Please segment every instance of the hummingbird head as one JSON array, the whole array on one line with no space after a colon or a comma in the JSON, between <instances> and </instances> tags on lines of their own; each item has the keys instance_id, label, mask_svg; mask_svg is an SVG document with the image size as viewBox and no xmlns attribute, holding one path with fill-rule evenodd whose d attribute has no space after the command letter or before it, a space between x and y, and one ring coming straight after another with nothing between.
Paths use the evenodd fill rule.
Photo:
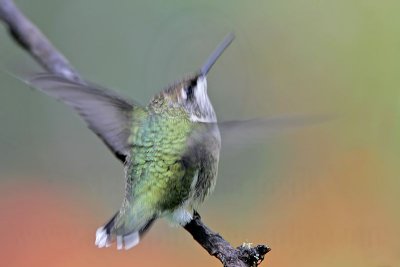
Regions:
<instances>
[{"instance_id":1,"label":"hummingbird head","mask_svg":"<svg viewBox=\"0 0 400 267\"><path fill-rule=\"evenodd\" d=\"M163 103L164 106L172 108L181 108L187 113L190 120L194 122L215 122L217 121L215 112L207 93L207 77L201 74L197 74L188 77L172 85L161 92L152 102Z\"/></svg>"},{"instance_id":2,"label":"hummingbird head","mask_svg":"<svg viewBox=\"0 0 400 267\"><path fill-rule=\"evenodd\" d=\"M190 120L194 122L216 122L217 120L215 112L207 93L207 81L206 76L211 68L224 51L234 39L234 35L231 33L223 40L203 65L198 73L188 77L170 86L154 97L151 103L153 109L159 107L158 109L161 110L167 108L183 108L188 115Z\"/></svg>"}]
</instances>

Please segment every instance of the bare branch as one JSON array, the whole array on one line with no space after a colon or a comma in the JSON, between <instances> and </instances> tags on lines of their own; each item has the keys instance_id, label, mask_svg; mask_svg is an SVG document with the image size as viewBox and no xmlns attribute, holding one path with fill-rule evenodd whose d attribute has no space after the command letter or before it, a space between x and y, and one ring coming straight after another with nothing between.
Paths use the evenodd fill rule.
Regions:
<instances>
[{"instance_id":1,"label":"bare branch","mask_svg":"<svg viewBox=\"0 0 400 267\"><path fill-rule=\"evenodd\" d=\"M12 0L0 0L0 18L8 28L11 35L17 43L29 53L39 63L48 71L73 81L83 81L78 72L72 67L68 61L50 42L32 22L24 16L24 15L15 5ZM249 267L258 266L264 258L265 254L269 252L270 248L264 245L258 245L252 248L250 244L244 244L236 248L233 247L217 233L214 232L210 229L202 222L199 214L195 211L193 219L184 227L193 237L209 254L218 258L225 267Z\"/></svg>"},{"instance_id":2,"label":"bare branch","mask_svg":"<svg viewBox=\"0 0 400 267\"><path fill-rule=\"evenodd\" d=\"M195 211L192 221L190 221L187 225L183 226L203 248L211 255L219 259L225 267L249 267L258 266L263 261L264 257L271 249L264 245L258 245L252 248L250 244L244 243L236 249L231 246L222 236L214 232L203 223L199 214Z\"/></svg>"}]
</instances>

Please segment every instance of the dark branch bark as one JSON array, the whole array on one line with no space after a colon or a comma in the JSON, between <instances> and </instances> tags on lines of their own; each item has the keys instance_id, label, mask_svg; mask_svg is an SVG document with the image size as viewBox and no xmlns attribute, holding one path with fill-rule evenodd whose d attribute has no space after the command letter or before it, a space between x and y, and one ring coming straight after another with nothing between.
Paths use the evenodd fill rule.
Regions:
<instances>
[{"instance_id":1,"label":"dark branch bark","mask_svg":"<svg viewBox=\"0 0 400 267\"><path fill-rule=\"evenodd\" d=\"M263 261L265 254L269 252L271 249L264 245L258 245L252 248L250 244L244 243L240 246L236 248L232 247L222 236L214 232L203 223L199 214L195 211L192 221L191 221L184 227L203 248L211 255L219 259L224 266L229 267L239 267L258 266Z\"/></svg>"},{"instance_id":2,"label":"dark branch bark","mask_svg":"<svg viewBox=\"0 0 400 267\"><path fill-rule=\"evenodd\" d=\"M77 81L83 81L78 72L72 67L68 61L50 42L32 22L24 16L24 15L15 5L12 0L0 0L0 18L8 28L11 35L17 43L29 53L39 63L48 71L61 76L67 79ZM202 222L199 214L195 211L193 219L184 227L203 248L211 255L219 259L224 266L229 267L249 267L257 266L264 258L265 254L269 252L270 248L264 245L258 245L252 248L250 244L244 244L236 248L233 247L217 233L214 232L210 229Z\"/></svg>"}]
</instances>

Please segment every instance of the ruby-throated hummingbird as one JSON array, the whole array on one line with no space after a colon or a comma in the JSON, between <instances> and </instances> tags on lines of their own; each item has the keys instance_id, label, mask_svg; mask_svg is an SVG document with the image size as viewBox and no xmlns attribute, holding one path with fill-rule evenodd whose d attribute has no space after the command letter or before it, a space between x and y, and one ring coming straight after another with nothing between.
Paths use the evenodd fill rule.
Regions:
<instances>
[{"instance_id":1,"label":"ruby-throated hummingbird","mask_svg":"<svg viewBox=\"0 0 400 267\"><path fill-rule=\"evenodd\" d=\"M118 158L124 163L126 182L124 199L118 212L105 224L96 231L95 244L99 247L108 247L115 241L118 249L129 249L136 245L155 220L161 217L167 217L175 223L184 225L191 220L194 209L213 191L216 181L221 141L216 115L207 93L207 74L215 62L234 39L234 34L229 34L210 56L198 72L168 87L153 97L147 106L142 106L131 100L127 99L108 89L86 82L75 82L53 74L47 73L36 74L22 79L31 86L63 102L77 111L87 123L89 128L97 134Z\"/></svg>"},{"instance_id":2,"label":"ruby-throated hummingbird","mask_svg":"<svg viewBox=\"0 0 400 267\"><path fill-rule=\"evenodd\" d=\"M85 81L72 81L52 73L43 73L19 76L8 73L35 88L63 102L78 112L91 130L99 136L106 145L125 166L125 195L121 207L107 223L97 229L95 243L99 247L107 247L116 242L118 249L134 247L157 218L166 217L176 224L185 225L191 220L194 211L214 189L217 175L221 142L234 144L243 143L243 140L252 142L282 129L319 123L331 118L324 116L284 116L250 120L217 122L216 115L207 93L207 75L212 66L234 39L234 34L229 34L210 56L198 72L171 85L153 97L147 106L143 106L108 89Z\"/></svg>"}]
</instances>

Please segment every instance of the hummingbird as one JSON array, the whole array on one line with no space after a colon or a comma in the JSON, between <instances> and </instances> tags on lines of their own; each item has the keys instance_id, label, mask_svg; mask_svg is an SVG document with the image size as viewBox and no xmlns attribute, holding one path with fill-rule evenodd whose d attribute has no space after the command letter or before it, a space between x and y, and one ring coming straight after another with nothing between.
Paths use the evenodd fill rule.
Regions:
<instances>
[{"instance_id":1,"label":"hummingbird","mask_svg":"<svg viewBox=\"0 0 400 267\"><path fill-rule=\"evenodd\" d=\"M105 144L124 165L125 175L125 195L119 210L103 225L96 230L95 245L101 248L116 244L117 249L129 249L137 245L154 222L160 218L166 218L174 224L184 225L191 221L195 210L210 194L215 188L221 144L221 138L216 115L207 92L207 75L214 64L234 39L232 32L220 43L198 71L172 84L154 96L146 107L134 101L122 96L111 90L87 81L72 81L51 73L38 73L22 79L27 84L62 102L79 113L88 126Z\"/></svg>"}]
</instances>

